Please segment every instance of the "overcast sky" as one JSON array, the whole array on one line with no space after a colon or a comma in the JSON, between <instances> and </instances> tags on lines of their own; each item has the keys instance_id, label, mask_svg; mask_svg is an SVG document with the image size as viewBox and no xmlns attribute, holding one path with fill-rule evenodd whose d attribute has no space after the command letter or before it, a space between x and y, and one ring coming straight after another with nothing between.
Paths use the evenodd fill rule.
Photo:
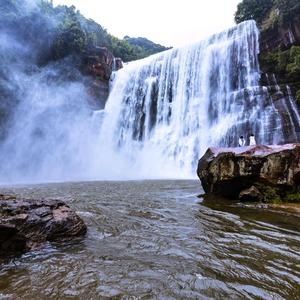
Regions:
<instances>
[{"instance_id":1,"label":"overcast sky","mask_svg":"<svg viewBox=\"0 0 300 300\"><path fill-rule=\"evenodd\" d=\"M200 40L214 33L221 31L234 25L234 13L238 4L242 0L138 0L53 0L55 5L59 4L74 5L85 17L93 19L104 27L112 34L122 39L126 35L133 37L141 36L166 46L178 46L195 42Z\"/></svg>"}]
</instances>

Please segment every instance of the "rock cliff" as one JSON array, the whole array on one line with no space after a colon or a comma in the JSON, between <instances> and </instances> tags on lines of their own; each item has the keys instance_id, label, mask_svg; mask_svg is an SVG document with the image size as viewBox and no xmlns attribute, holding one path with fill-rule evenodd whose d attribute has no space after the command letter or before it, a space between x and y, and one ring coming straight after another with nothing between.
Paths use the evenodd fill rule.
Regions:
<instances>
[{"instance_id":1,"label":"rock cliff","mask_svg":"<svg viewBox=\"0 0 300 300\"><path fill-rule=\"evenodd\" d=\"M115 58L113 54L105 47L94 47L94 48L89 50L89 51L83 58L82 70L84 74L90 76L90 80L88 82L88 87L90 95L92 96L90 100L92 105L99 109L104 107L109 94L109 82L112 72L121 69L123 66L123 61L119 58Z\"/></svg>"},{"instance_id":2,"label":"rock cliff","mask_svg":"<svg viewBox=\"0 0 300 300\"><path fill-rule=\"evenodd\" d=\"M300 194L298 194L300 186L300 144L288 144L280 146L261 146L261 145L237 148L209 148L203 157L199 160L197 172L206 193L217 194L233 199L263 201L263 202L300 201Z\"/></svg>"},{"instance_id":3,"label":"rock cliff","mask_svg":"<svg viewBox=\"0 0 300 300\"><path fill-rule=\"evenodd\" d=\"M265 20L259 24L261 30L260 43L260 54L259 58L262 75L261 80L262 85L266 86L273 87L273 91L271 95L274 101L280 100L291 96L295 99L298 106L300 105L300 8L297 3L296 9L288 9L288 16L284 15L283 9L273 9ZM281 95L277 93L280 88Z\"/></svg>"},{"instance_id":4,"label":"rock cliff","mask_svg":"<svg viewBox=\"0 0 300 300\"><path fill-rule=\"evenodd\" d=\"M293 45L300 45L300 15L296 13L295 15L291 16L289 22L270 24L265 24L267 23L261 25L261 37L260 48L262 52L271 52L280 48L282 49L291 47ZM273 12L278 15L280 14L279 10Z\"/></svg>"}]
</instances>

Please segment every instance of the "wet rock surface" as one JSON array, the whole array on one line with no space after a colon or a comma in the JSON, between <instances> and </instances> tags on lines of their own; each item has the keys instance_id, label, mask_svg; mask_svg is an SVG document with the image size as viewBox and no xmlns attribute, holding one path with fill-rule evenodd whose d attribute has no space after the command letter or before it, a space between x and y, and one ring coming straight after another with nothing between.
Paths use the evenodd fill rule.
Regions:
<instances>
[{"instance_id":1,"label":"wet rock surface","mask_svg":"<svg viewBox=\"0 0 300 300\"><path fill-rule=\"evenodd\" d=\"M280 146L263 146L261 145L237 148L209 148L203 157L199 160L197 172L206 193L218 194L228 198L260 201L267 202L275 202L286 201L299 202L298 195L300 184L300 144L287 144Z\"/></svg>"},{"instance_id":2,"label":"wet rock surface","mask_svg":"<svg viewBox=\"0 0 300 300\"><path fill-rule=\"evenodd\" d=\"M90 104L96 109L103 109L108 98L109 94L109 81L111 78L112 72L123 68L123 61L119 58L115 58L112 53L105 47L94 47L93 49L89 49L88 55L83 58L83 73L91 78L88 83L88 90L91 97Z\"/></svg>"},{"instance_id":3,"label":"wet rock surface","mask_svg":"<svg viewBox=\"0 0 300 300\"><path fill-rule=\"evenodd\" d=\"M0 256L8 254L20 253L42 247L46 242L64 238L69 238L84 235L86 232L86 226L83 221L79 218L73 210L63 202L59 200L46 200L24 199L20 199L14 196L10 196L0 195Z\"/></svg>"}]
</instances>

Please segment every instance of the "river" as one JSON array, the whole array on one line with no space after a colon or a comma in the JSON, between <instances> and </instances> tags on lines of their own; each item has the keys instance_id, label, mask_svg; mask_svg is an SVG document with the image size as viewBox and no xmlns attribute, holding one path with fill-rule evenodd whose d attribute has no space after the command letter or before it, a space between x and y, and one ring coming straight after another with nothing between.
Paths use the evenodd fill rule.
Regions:
<instances>
[{"instance_id":1,"label":"river","mask_svg":"<svg viewBox=\"0 0 300 300\"><path fill-rule=\"evenodd\" d=\"M83 218L88 227L87 237L74 240L49 244L44 248L0 264L0 299L296 299L300 297L300 239L299 230L300 218L288 212L270 211L242 207L216 199L216 204L206 203L196 196L203 193L199 182L195 180L156 180L152 181L123 181L59 183L6 187L1 187L1 193L15 194L32 198L55 198L64 200Z\"/></svg>"}]
</instances>

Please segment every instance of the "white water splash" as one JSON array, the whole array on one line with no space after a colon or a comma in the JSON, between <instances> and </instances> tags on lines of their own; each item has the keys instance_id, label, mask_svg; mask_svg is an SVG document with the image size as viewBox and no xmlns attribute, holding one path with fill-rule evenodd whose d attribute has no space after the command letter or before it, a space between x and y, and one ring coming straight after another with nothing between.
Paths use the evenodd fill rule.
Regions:
<instances>
[{"instance_id":1,"label":"white water splash","mask_svg":"<svg viewBox=\"0 0 300 300\"><path fill-rule=\"evenodd\" d=\"M106 117L103 124L102 137L111 148L120 153L132 162L132 167L146 176L162 176L166 174L185 174L195 174L196 162L209 146L236 146L239 135L243 135L247 138L251 133L255 134L258 143L269 144L276 144L284 140L280 116L272 101L267 96L267 89L259 86L260 73L258 64L259 42L259 32L254 21L248 21L199 43L185 48L171 50L130 64L116 74L114 85L106 107Z\"/></svg>"}]
</instances>

